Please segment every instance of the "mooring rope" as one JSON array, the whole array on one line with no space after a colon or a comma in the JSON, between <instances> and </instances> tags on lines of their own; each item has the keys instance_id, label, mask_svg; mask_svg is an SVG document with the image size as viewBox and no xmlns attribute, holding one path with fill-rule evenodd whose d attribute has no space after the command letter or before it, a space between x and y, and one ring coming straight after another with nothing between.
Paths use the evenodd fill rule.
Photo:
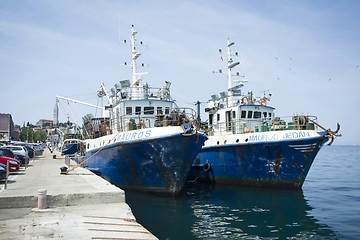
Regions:
<instances>
[{"instance_id":1,"label":"mooring rope","mask_svg":"<svg viewBox=\"0 0 360 240\"><path fill-rule=\"evenodd\" d=\"M118 132L112 139L108 141L108 143L103 146L97 151L87 159L86 159L82 162L77 165L66 172L67 173L68 173L74 170L79 167L85 163L97 154L104 148L108 145L121 133L122 133L122 132L130 123L130 121L119 131Z\"/></svg>"}]
</instances>

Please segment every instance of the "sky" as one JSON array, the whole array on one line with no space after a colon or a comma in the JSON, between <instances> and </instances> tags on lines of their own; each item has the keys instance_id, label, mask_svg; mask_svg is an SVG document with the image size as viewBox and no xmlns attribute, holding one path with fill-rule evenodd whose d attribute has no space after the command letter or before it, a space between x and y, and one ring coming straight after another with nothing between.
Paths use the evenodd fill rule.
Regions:
<instances>
[{"instance_id":1,"label":"sky","mask_svg":"<svg viewBox=\"0 0 360 240\"><path fill-rule=\"evenodd\" d=\"M96 0L64 0L60 1L38 0L0 0L0 113L11 113L15 124L22 125L28 122L34 124L40 119L53 119L53 109L57 95L67 97L94 104L106 104L105 99L99 100L95 94L103 81L108 90L121 80L131 79L131 68L122 66L123 62L130 62L130 47L120 42L130 39L131 25L135 25L138 34L136 38L146 45L137 49L143 54L139 59L146 67L138 71L150 72L144 79L153 87L161 87L164 81L171 81L171 94L180 106L196 108L194 101L201 101L202 119L207 119L204 109L211 95L226 91L227 80L225 75L213 73L219 69L225 70L225 61L221 61L218 49L226 50L227 38L235 43L233 50L239 52L237 71L248 79L243 90L251 90L258 96L262 96L264 91L271 92L272 98L268 105L275 107L276 116L290 116L294 114L305 114L316 115L321 126L335 130L337 121L341 126L342 138L337 138L335 144L360 144L360 106L359 82L360 74L360 1L354 0L226 0L168 1L154 0L150 1ZM77 123L85 113L100 114L95 109L60 101L60 121L65 122L68 118Z\"/></svg>"}]
</instances>

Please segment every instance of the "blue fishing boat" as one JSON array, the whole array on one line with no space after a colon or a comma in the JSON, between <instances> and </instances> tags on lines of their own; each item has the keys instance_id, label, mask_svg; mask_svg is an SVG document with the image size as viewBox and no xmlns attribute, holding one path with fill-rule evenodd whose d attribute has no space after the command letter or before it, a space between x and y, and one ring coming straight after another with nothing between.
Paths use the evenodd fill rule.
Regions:
<instances>
[{"instance_id":1,"label":"blue fishing boat","mask_svg":"<svg viewBox=\"0 0 360 240\"><path fill-rule=\"evenodd\" d=\"M79 145L81 141L82 137L82 135L77 133L67 133L63 135L63 142L61 146L61 153L65 155L72 155L78 152L79 150ZM68 131L70 131L69 128Z\"/></svg>"},{"instance_id":2,"label":"blue fishing boat","mask_svg":"<svg viewBox=\"0 0 360 240\"><path fill-rule=\"evenodd\" d=\"M66 139L63 143L61 150L61 153L65 155L72 155L78 152L78 146L81 141L82 140L76 139Z\"/></svg>"},{"instance_id":3,"label":"blue fishing boat","mask_svg":"<svg viewBox=\"0 0 360 240\"><path fill-rule=\"evenodd\" d=\"M89 138L84 141L86 159L82 165L111 182L125 189L130 189L153 192L176 194L182 189L195 158L208 136L197 131L196 114L192 109L180 108L170 96L170 82L165 81L161 88L153 88L147 83L143 82L143 77L148 73L137 73L137 67L136 60L141 56L136 47L143 45L135 39L137 33L133 25L131 35L131 41L123 43L131 45L131 64L126 63L123 65L132 67L132 80L123 80L116 84L108 93L103 82L98 93L98 97L107 97L109 104L102 109L105 114L102 118L82 118L85 122L84 127L87 131Z\"/></svg>"},{"instance_id":4,"label":"blue fishing boat","mask_svg":"<svg viewBox=\"0 0 360 240\"><path fill-rule=\"evenodd\" d=\"M208 114L208 121L205 127L209 139L205 143L197 157L189 175L190 180L240 185L301 188L313 162L320 148L330 139L332 144L334 137L339 136L339 123L336 131L328 130L318 124L316 116L295 115L287 117L281 117L275 116L274 107L267 105L271 98L271 94L266 92L260 97L256 97L251 90L243 94L242 89L247 81L238 73L232 74L233 69L240 64L232 59L238 56L238 53L231 54L231 47L235 44L228 40L226 56L228 61L227 66L228 89L218 95L212 95L205 110ZM241 79L232 80L232 75Z\"/></svg>"}]
</instances>

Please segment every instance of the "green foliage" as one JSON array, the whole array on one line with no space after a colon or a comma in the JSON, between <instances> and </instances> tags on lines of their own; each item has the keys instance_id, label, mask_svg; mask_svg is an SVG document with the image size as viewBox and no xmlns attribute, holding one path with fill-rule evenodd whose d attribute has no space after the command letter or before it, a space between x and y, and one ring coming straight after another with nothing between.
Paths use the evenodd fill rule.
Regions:
<instances>
[{"instance_id":1,"label":"green foliage","mask_svg":"<svg viewBox=\"0 0 360 240\"><path fill-rule=\"evenodd\" d=\"M34 132L32 128L28 127L24 127L22 128L21 129L20 136L20 140L24 142L26 141L29 142L42 142L46 141L47 137L47 136L46 132L42 130L35 132Z\"/></svg>"},{"instance_id":2,"label":"green foliage","mask_svg":"<svg viewBox=\"0 0 360 240\"><path fill-rule=\"evenodd\" d=\"M21 127L20 136L20 140L24 142L26 141L29 142L33 142L34 136L34 132L32 128L28 127L23 127L22 129Z\"/></svg>"},{"instance_id":3,"label":"green foliage","mask_svg":"<svg viewBox=\"0 0 360 240\"><path fill-rule=\"evenodd\" d=\"M44 142L47 138L47 133L46 135L45 131L41 130L34 133L34 141L37 142Z\"/></svg>"}]
</instances>

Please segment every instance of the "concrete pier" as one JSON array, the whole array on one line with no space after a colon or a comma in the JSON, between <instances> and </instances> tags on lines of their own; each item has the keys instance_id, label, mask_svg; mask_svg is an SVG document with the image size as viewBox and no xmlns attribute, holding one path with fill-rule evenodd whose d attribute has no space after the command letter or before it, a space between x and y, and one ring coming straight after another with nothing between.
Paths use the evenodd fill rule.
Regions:
<instances>
[{"instance_id":1,"label":"concrete pier","mask_svg":"<svg viewBox=\"0 0 360 240\"><path fill-rule=\"evenodd\" d=\"M66 175L60 174L60 167L65 166L65 161L59 152L54 152L57 158L53 160L53 155L46 149L43 156L37 157L31 161L27 169L21 168L19 172L10 175L7 189L4 189L4 181L0 183L0 239L102 239L158 239L137 222L129 207L125 202L125 192L89 171L80 167ZM46 209L38 209L38 190L46 190ZM75 161L70 163L75 166Z\"/></svg>"}]
</instances>

